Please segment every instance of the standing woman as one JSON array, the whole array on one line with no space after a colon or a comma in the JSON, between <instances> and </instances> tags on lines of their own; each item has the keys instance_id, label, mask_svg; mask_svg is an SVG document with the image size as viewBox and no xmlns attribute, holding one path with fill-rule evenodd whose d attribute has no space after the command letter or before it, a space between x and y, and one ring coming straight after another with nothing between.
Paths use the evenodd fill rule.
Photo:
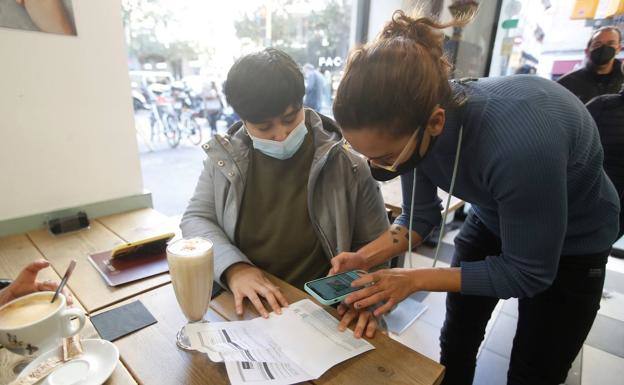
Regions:
<instances>
[{"instance_id":1,"label":"standing woman","mask_svg":"<svg viewBox=\"0 0 624 385\"><path fill-rule=\"evenodd\" d=\"M454 178L454 195L474 205L455 241L455 254L450 268L381 270L358 279L353 286L372 285L350 295L345 301L360 310L385 301L374 313L380 316L415 291L448 291L445 323L441 332L441 363L446 366L445 384L472 384L477 353L492 311L500 298L519 297L519 315L508 374L508 384L562 384L592 325L599 306L608 254L618 231L619 200L602 167L603 154L595 124L580 100L558 84L538 77L521 75L460 82L448 82L450 65L444 57L441 29L469 21L440 24L426 18L411 18L398 10L377 39L351 53L334 104L334 114L351 146L368 158L374 178L387 180L400 175L403 188L403 212L389 231L355 253L343 253L333 258L331 274L354 269L369 269L407 250L410 237L417 246L440 221L440 201L437 196L437 187L448 191Z\"/></svg>"}]
</instances>

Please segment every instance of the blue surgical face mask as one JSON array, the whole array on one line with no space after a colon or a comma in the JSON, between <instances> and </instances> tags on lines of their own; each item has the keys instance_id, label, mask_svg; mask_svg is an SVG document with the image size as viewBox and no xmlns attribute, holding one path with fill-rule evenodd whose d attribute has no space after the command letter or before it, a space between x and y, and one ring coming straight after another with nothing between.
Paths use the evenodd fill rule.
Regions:
<instances>
[{"instance_id":1,"label":"blue surgical face mask","mask_svg":"<svg viewBox=\"0 0 624 385\"><path fill-rule=\"evenodd\" d=\"M268 156L281 160L289 159L298 151L302 144L307 133L307 129L303 120L295 129L291 131L286 139L280 142L272 140L258 138L251 135L246 127L245 128L249 136L252 140L254 148Z\"/></svg>"}]
</instances>

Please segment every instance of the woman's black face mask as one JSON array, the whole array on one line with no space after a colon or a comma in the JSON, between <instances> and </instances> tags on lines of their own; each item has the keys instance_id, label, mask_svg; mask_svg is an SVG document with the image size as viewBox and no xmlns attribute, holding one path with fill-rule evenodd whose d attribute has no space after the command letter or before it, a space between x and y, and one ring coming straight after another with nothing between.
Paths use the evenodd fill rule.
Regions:
<instances>
[{"instance_id":1,"label":"woman's black face mask","mask_svg":"<svg viewBox=\"0 0 624 385\"><path fill-rule=\"evenodd\" d=\"M430 150L438 136L432 136L427 150L423 156L420 155L419 148L422 142L424 130L419 133L417 143L411 156L404 162L396 166L396 171L391 171L383 168L377 167L369 161L368 162L373 178L378 181L387 181L412 170L421 162Z\"/></svg>"}]
</instances>

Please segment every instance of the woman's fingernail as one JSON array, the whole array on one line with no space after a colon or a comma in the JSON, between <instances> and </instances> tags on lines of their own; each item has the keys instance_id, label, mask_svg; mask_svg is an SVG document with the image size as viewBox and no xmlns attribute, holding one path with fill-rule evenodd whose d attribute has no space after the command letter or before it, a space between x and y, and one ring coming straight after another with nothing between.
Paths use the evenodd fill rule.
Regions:
<instances>
[{"instance_id":1,"label":"woman's fingernail","mask_svg":"<svg viewBox=\"0 0 624 385\"><path fill-rule=\"evenodd\" d=\"M355 306L356 309L359 309L360 308L360 304L358 303L356 303Z\"/></svg>"}]
</instances>

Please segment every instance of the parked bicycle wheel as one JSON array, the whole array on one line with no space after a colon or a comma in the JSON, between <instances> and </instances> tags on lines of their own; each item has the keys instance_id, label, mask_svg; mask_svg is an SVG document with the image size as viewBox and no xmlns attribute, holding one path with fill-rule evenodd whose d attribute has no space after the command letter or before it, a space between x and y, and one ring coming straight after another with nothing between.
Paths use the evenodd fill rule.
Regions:
<instances>
[{"instance_id":1,"label":"parked bicycle wheel","mask_svg":"<svg viewBox=\"0 0 624 385\"><path fill-rule=\"evenodd\" d=\"M175 148L179 145L181 138L181 133L179 128L177 119L171 115L167 115L165 118L165 134L167 141L171 148Z\"/></svg>"},{"instance_id":2,"label":"parked bicycle wheel","mask_svg":"<svg viewBox=\"0 0 624 385\"><path fill-rule=\"evenodd\" d=\"M196 120L191 118L187 122L187 135L190 142L195 145L200 145L202 141L202 132L201 127L197 122Z\"/></svg>"}]
</instances>

